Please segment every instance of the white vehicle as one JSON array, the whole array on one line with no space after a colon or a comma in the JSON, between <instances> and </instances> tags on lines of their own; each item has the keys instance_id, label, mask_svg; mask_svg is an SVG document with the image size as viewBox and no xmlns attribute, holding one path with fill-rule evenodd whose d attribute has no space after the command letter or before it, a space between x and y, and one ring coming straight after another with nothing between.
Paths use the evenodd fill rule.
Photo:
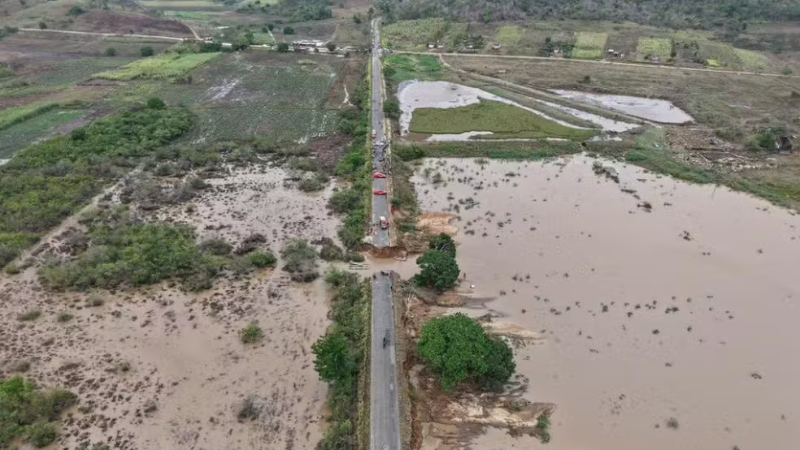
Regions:
<instances>
[{"instance_id":1,"label":"white vehicle","mask_svg":"<svg viewBox=\"0 0 800 450\"><path fill-rule=\"evenodd\" d=\"M374 139L376 136L376 131L374 128L371 133L371 137Z\"/></svg>"}]
</instances>

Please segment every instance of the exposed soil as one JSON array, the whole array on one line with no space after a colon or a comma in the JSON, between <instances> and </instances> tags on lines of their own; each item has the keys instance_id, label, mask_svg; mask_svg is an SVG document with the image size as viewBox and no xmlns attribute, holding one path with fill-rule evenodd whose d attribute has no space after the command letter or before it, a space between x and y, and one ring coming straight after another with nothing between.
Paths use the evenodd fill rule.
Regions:
<instances>
[{"instance_id":1,"label":"exposed soil","mask_svg":"<svg viewBox=\"0 0 800 450\"><path fill-rule=\"evenodd\" d=\"M158 35L180 37L193 37L191 30L184 24L176 20L157 19L143 14L100 10L95 9L77 17L71 29L78 31L82 30L100 33L108 33Z\"/></svg>"}]
</instances>

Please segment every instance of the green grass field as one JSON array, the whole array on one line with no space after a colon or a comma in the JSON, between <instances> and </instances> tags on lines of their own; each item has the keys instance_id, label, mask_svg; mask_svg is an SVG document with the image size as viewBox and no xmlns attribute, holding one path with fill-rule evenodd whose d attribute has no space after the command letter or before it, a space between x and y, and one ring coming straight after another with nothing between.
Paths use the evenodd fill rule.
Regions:
<instances>
[{"instance_id":1,"label":"green grass field","mask_svg":"<svg viewBox=\"0 0 800 450\"><path fill-rule=\"evenodd\" d=\"M140 79L168 79L184 76L197 67L219 56L221 53L203 53L199 54L165 54L139 60L125 66L117 70L95 74L95 78L99 78L117 81Z\"/></svg>"},{"instance_id":2,"label":"green grass field","mask_svg":"<svg viewBox=\"0 0 800 450\"><path fill-rule=\"evenodd\" d=\"M751 71L759 72L767 70L770 66L770 60L764 55L754 51L736 48L734 51L740 62L743 69Z\"/></svg>"},{"instance_id":3,"label":"green grass field","mask_svg":"<svg viewBox=\"0 0 800 450\"><path fill-rule=\"evenodd\" d=\"M520 41L525 31L521 27L514 25L503 25L498 31L495 40L500 43L506 45L511 45L515 44Z\"/></svg>"},{"instance_id":4,"label":"green grass field","mask_svg":"<svg viewBox=\"0 0 800 450\"><path fill-rule=\"evenodd\" d=\"M637 60L642 61L647 61L654 57L658 57L662 62L666 62L671 57L672 47L672 40L667 38L640 38L637 45Z\"/></svg>"},{"instance_id":5,"label":"green grass field","mask_svg":"<svg viewBox=\"0 0 800 450\"><path fill-rule=\"evenodd\" d=\"M70 84L84 80L99 72L113 70L137 60L134 58L112 57L83 57L48 63L45 70L33 75L32 81L40 85L52 86ZM109 47L114 47L110 43Z\"/></svg>"},{"instance_id":6,"label":"green grass field","mask_svg":"<svg viewBox=\"0 0 800 450\"><path fill-rule=\"evenodd\" d=\"M576 36L575 46L571 54L571 58L584 59L601 59L605 48L608 37L608 33L584 32L578 32Z\"/></svg>"},{"instance_id":7,"label":"green grass field","mask_svg":"<svg viewBox=\"0 0 800 450\"><path fill-rule=\"evenodd\" d=\"M438 79L441 76L443 67L438 58L434 56L430 56L392 55L384 59L384 73L386 77L395 82L400 82L413 79L426 80Z\"/></svg>"},{"instance_id":8,"label":"green grass field","mask_svg":"<svg viewBox=\"0 0 800 450\"><path fill-rule=\"evenodd\" d=\"M50 102L40 102L21 106L0 110L0 130L2 130L19 123L51 110L58 106L57 104Z\"/></svg>"},{"instance_id":9,"label":"green grass field","mask_svg":"<svg viewBox=\"0 0 800 450\"><path fill-rule=\"evenodd\" d=\"M0 131L0 159L5 159L9 158L16 152L40 139L48 136L51 131L60 126L67 124L83 117L88 113L84 110L68 110L54 109L31 118L10 126Z\"/></svg>"},{"instance_id":10,"label":"green grass field","mask_svg":"<svg viewBox=\"0 0 800 450\"><path fill-rule=\"evenodd\" d=\"M567 127L551 121L523 109L502 102L482 100L478 103L459 108L421 108L414 110L410 126L410 132L425 134L457 134L472 131L489 131L499 134L503 138L521 137L528 138L561 138L577 140L584 140L596 134L596 130L584 130Z\"/></svg>"}]
</instances>

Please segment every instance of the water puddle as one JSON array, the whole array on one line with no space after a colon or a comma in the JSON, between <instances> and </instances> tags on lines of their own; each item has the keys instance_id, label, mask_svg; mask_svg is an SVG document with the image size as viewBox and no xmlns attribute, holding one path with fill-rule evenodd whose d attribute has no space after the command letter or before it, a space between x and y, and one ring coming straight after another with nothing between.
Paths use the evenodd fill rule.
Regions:
<instances>
[{"instance_id":1,"label":"water puddle","mask_svg":"<svg viewBox=\"0 0 800 450\"><path fill-rule=\"evenodd\" d=\"M551 90L555 93L564 98L603 108L628 114L632 116L655 122L669 124L681 124L694 121L692 117L669 101L658 99L651 99L631 96L587 93L578 91L560 90Z\"/></svg>"},{"instance_id":2,"label":"water puddle","mask_svg":"<svg viewBox=\"0 0 800 450\"><path fill-rule=\"evenodd\" d=\"M489 312L544 337L544 341L515 348L518 371L530 379L527 400L558 404L552 423L552 450L719 449L793 448L800 439L800 429L792 423L800 417L800 394L795 385L800 376L800 360L791 356L797 354L800 330L797 324L800 283L795 272L800 265L800 218L754 197L712 186L697 186L653 174L633 166L603 161L620 180L594 174L591 157L578 156L549 162L481 161L470 159L426 159L413 179L424 211L457 213L458 262L466 278L458 289L470 289L476 298L493 297L481 310L464 310L474 316ZM502 431L476 437L473 449L546 448L531 438L512 438ZM444 181L435 185L431 180L438 172Z\"/></svg>"}]
</instances>

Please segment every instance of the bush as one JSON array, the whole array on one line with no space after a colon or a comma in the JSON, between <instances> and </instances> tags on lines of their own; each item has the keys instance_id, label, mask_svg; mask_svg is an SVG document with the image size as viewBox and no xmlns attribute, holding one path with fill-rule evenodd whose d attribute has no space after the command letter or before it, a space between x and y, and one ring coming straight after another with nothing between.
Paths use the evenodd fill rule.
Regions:
<instances>
[{"instance_id":1,"label":"bush","mask_svg":"<svg viewBox=\"0 0 800 450\"><path fill-rule=\"evenodd\" d=\"M57 321L60 323L65 323L71 321L74 317L71 313L65 312L60 312L57 317Z\"/></svg>"},{"instance_id":2,"label":"bush","mask_svg":"<svg viewBox=\"0 0 800 450\"><path fill-rule=\"evenodd\" d=\"M425 151L421 146L415 145L399 145L392 149L394 155L398 157L403 161L409 161L425 157Z\"/></svg>"},{"instance_id":3,"label":"bush","mask_svg":"<svg viewBox=\"0 0 800 450\"><path fill-rule=\"evenodd\" d=\"M152 47L148 46L147 46L140 48L140 53L142 57L149 57L154 55L154 51Z\"/></svg>"},{"instance_id":4,"label":"bush","mask_svg":"<svg viewBox=\"0 0 800 450\"><path fill-rule=\"evenodd\" d=\"M283 28L283 34L288 35L295 34L295 30L291 27L289 26L287 26Z\"/></svg>"},{"instance_id":5,"label":"bush","mask_svg":"<svg viewBox=\"0 0 800 450\"><path fill-rule=\"evenodd\" d=\"M112 47L108 47L104 52L106 56L113 57L117 55L117 53L116 49Z\"/></svg>"},{"instance_id":6,"label":"bush","mask_svg":"<svg viewBox=\"0 0 800 450\"><path fill-rule=\"evenodd\" d=\"M19 315L18 316L18 320L21 321L33 321L37 319L42 315L41 310L37 309L33 309Z\"/></svg>"},{"instance_id":7,"label":"bush","mask_svg":"<svg viewBox=\"0 0 800 450\"><path fill-rule=\"evenodd\" d=\"M336 213L340 214L344 214L353 210L360 208L363 200L361 193L353 189L344 189L333 194L328 203L328 207Z\"/></svg>"},{"instance_id":8,"label":"bush","mask_svg":"<svg viewBox=\"0 0 800 450\"><path fill-rule=\"evenodd\" d=\"M20 273L21 271L20 267L15 264L8 264L5 268L5 272L10 275L15 275Z\"/></svg>"},{"instance_id":9,"label":"bush","mask_svg":"<svg viewBox=\"0 0 800 450\"><path fill-rule=\"evenodd\" d=\"M308 282L314 280L318 275L317 270L317 254L313 247L310 246L307 240L301 239L293 239L286 244L281 253L284 259L283 269L291 274L294 281Z\"/></svg>"},{"instance_id":10,"label":"bush","mask_svg":"<svg viewBox=\"0 0 800 450\"><path fill-rule=\"evenodd\" d=\"M43 422L38 422L28 427L27 435L27 439L34 447L41 448L47 446L56 440L58 436L58 433L55 426L51 423Z\"/></svg>"},{"instance_id":11,"label":"bush","mask_svg":"<svg viewBox=\"0 0 800 450\"><path fill-rule=\"evenodd\" d=\"M460 271L455 259L447 253L440 251L433 250L416 259L417 265L419 265L421 270L414 278L417 283L421 285L443 291L453 287L456 283L458 279Z\"/></svg>"},{"instance_id":12,"label":"bush","mask_svg":"<svg viewBox=\"0 0 800 450\"><path fill-rule=\"evenodd\" d=\"M284 42L283 42L277 44L277 50L278 52L285 53L289 51L289 44Z\"/></svg>"},{"instance_id":13,"label":"bush","mask_svg":"<svg viewBox=\"0 0 800 450\"><path fill-rule=\"evenodd\" d=\"M344 260L344 251L339 247L335 243L332 239L326 237L322 239L322 247L320 251L320 256L323 260L328 261L339 261Z\"/></svg>"},{"instance_id":14,"label":"bush","mask_svg":"<svg viewBox=\"0 0 800 450\"><path fill-rule=\"evenodd\" d=\"M298 183L298 187L301 191L306 192L316 192L324 189L328 180L326 176L320 173L312 177L304 178Z\"/></svg>"},{"instance_id":15,"label":"bush","mask_svg":"<svg viewBox=\"0 0 800 450\"><path fill-rule=\"evenodd\" d=\"M258 251L250 253L247 257L251 264L255 267L259 268L274 267L277 261L275 255L270 252L263 252Z\"/></svg>"},{"instance_id":16,"label":"bush","mask_svg":"<svg viewBox=\"0 0 800 450\"><path fill-rule=\"evenodd\" d=\"M260 341L263 337L263 332L260 326L256 322L252 322L247 326L240 331L240 339L242 343L247 344L252 344Z\"/></svg>"},{"instance_id":17,"label":"bush","mask_svg":"<svg viewBox=\"0 0 800 450\"><path fill-rule=\"evenodd\" d=\"M75 5L70 8L67 13L68 16L76 17L86 12L81 6Z\"/></svg>"},{"instance_id":18,"label":"bush","mask_svg":"<svg viewBox=\"0 0 800 450\"><path fill-rule=\"evenodd\" d=\"M42 447L50 444L57 438L56 421L64 411L76 403L77 397L68 391L60 390L53 390L47 391L37 390L33 384L25 381L20 377L16 377L0 382L0 448L8 448L12 443L22 439L37 447Z\"/></svg>"},{"instance_id":19,"label":"bush","mask_svg":"<svg viewBox=\"0 0 800 450\"><path fill-rule=\"evenodd\" d=\"M226 256L230 254L233 250L233 246L224 240L220 238L213 238L205 241L200 244L200 249L204 252L217 256Z\"/></svg>"},{"instance_id":20,"label":"bush","mask_svg":"<svg viewBox=\"0 0 800 450\"><path fill-rule=\"evenodd\" d=\"M456 256L456 245L454 240L448 235L444 233L440 233L440 234L433 237L429 240L429 249L444 252L454 259Z\"/></svg>"},{"instance_id":21,"label":"bush","mask_svg":"<svg viewBox=\"0 0 800 450\"><path fill-rule=\"evenodd\" d=\"M194 231L186 226L163 224L136 224L101 225L90 227L89 234L92 246L76 258L60 265L50 266L40 269L40 276L45 285L55 289L66 289L111 288L126 284L137 286L151 284L170 278L177 278L184 282L187 289L198 289L208 285L218 272L218 265L196 245Z\"/></svg>"},{"instance_id":22,"label":"bush","mask_svg":"<svg viewBox=\"0 0 800 450\"><path fill-rule=\"evenodd\" d=\"M461 383L466 381L475 382L485 389L499 390L508 381L515 371L515 365L510 347L502 339L490 338L476 321L461 313L452 315L433 319L424 326L418 346L419 354L427 364L430 370L438 376L443 389L448 392L454 389Z\"/></svg>"},{"instance_id":23,"label":"bush","mask_svg":"<svg viewBox=\"0 0 800 450\"><path fill-rule=\"evenodd\" d=\"M401 114L400 104L397 100L392 98L385 101L383 109L385 114L389 117L393 119L398 119Z\"/></svg>"},{"instance_id":24,"label":"bush","mask_svg":"<svg viewBox=\"0 0 800 450\"><path fill-rule=\"evenodd\" d=\"M155 97L147 99L147 108L157 110L161 110L165 109L166 105L164 101L159 98Z\"/></svg>"}]
</instances>

